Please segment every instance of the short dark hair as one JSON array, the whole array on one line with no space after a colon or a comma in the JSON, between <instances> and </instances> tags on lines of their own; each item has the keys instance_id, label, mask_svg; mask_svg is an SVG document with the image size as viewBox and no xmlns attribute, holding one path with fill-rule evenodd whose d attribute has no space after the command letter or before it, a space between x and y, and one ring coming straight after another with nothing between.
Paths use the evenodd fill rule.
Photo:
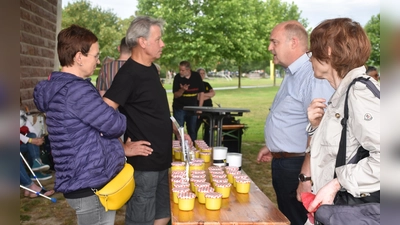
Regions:
<instances>
[{"instance_id":1,"label":"short dark hair","mask_svg":"<svg viewBox=\"0 0 400 225\"><path fill-rule=\"evenodd\" d=\"M368 66L366 72L367 75L368 73L373 71L377 71L377 68L373 66Z\"/></svg>"},{"instance_id":2,"label":"short dark hair","mask_svg":"<svg viewBox=\"0 0 400 225\"><path fill-rule=\"evenodd\" d=\"M121 40L119 47L120 49L120 53L130 53L130 50L127 44L126 43L126 39L124 36Z\"/></svg>"},{"instance_id":3,"label":"short dark hair","mask_svg":"<svg viewBox=\"0 0 400 225\"><path fill-rule=\"evenodd\" d=\"M87 29L83 27L74 24L60 31L57 37L58 42L57 43L57 48L58 56L61 66L72 66L74 63L74 58L77 52L81 52L86 57L93 43L97 43L98 39L94 33Z\"/></svg>"},{"instance_id":4,"label":"short dark hair","mask_svg":"<svg viewBox=\"0 0 400 225\"><path fill-rule=\"evenodd\" d=\"M350 70L364 65L370 56L371 46L369 39L361 25L349 18L337 18L335 19L331 19L325 20L321 23L311 32L310 39L310 50L312 53L312 57L321 62L329 62L338 73L339 77L343 78ZM331 47L331 55L328 55L327 47Z\"/></svg>"},{"instance_id":5,"label":"short dark hair","mask_svg":"<svg viewBox=\"0 0 400 225\"><path fill-rule=\"evenodd\" d=\"M184 66L189 69L191 68L190 62L186 61L181 61L179 64L179 66Z\"/></svg>"}]
</instances>

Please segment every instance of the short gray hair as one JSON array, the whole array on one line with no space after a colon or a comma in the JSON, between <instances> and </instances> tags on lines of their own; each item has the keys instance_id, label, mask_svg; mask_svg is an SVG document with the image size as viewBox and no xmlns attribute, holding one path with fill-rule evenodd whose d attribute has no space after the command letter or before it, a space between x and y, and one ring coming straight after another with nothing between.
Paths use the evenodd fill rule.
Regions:
<instances>
[{"instance_id":1,"label":"short gray hair","mask_svg":"<svg viewBox=\"0 0 400 225\"><path fill-rule=\"evenodd\" d=\"M152 18L148 16L139 16L134 19L131 23L127 31L126 36L126 43L130 49L134 47L138 44L138 38L143 37L146 39L149 37L150 30L151 26L155 25L160 27L161 32L163 33L163 27L165 22L163 20L159 19Z\"/></svg>"}]
</instances>

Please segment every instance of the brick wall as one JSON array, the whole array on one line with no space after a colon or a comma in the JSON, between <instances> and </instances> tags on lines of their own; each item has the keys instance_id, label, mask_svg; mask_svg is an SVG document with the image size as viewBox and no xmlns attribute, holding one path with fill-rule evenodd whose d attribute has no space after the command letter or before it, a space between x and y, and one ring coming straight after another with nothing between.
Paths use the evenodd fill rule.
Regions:
<instances>
[{"instance_id":1,"label":"brick wall","mask_svg":"<svg viewBox=\"0 0 400 225\"><path fill-rule=\"evenodd\" d=\"M37 110L33 102L33 90L35 86L40 80L47 79L47 77L54 69L58 67L58 61L56 60L56 35L59 29L61 21L61 0L20 0L20 67L21 71L20 78L20 95L24 105L25 105L32 111L37 111Z\"/></svg>"}]
</instances>

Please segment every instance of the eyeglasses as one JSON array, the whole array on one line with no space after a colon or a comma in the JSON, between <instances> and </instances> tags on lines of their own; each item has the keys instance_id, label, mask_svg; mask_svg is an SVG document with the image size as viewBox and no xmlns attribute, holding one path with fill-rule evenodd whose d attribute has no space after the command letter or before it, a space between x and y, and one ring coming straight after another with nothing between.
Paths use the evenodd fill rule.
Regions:
<instances>
[{"instance_id":1,"label":"eyeglasses","mask_svg":"<svg viewBox=\"0 0 400 225\"><path fill-rule=\"evenodd\" d=\"M87 55L91 55L91 56L95 57L96 60L99 60L100 56L101 53L99 51L99 53L95 55L87 53Z\"/></svg>"},{"instance_id":2,"label":"eyeglasses","mask_svg":"<svg viewBox=\"0 0 400 225\"><path fill-rule=\"evenodd\" d=\"M311 51L307 51L306 54L310 59L312 56L312 52Z\"/></svg>"}]
</instances>

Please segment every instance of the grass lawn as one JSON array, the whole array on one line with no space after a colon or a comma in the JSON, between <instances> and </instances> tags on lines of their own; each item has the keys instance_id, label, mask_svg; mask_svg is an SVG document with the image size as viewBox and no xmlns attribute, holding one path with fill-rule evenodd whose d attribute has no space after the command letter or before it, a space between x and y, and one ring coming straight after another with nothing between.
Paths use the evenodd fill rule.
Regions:
<instances>
[{"instance_id":1,"label":"grass lawn","mask_svg":"<svg viewBox=\"0 0 400 225\"><path fill-rule=\"evenodd\" d=\"M220 90L216 90L216 95L213 99L213 102L218 103L223 107L242 108L246 108L250 109L250 113L244 113L242 117L237 117L240 121L248 126L242 137L242 151L243 155L242 168L252 179L261 190L270 198L272 202L276 203L276 197L271 182L270 163L256 164L256 158L259 150L264 143L264 122L278 88L279 87L269 87L247 88ZM76 219L75 212L69 206L61 193L56 193L53 197L57 199L57 203L51 203L50 201L40 197L32 199L23 196L23 191L21 191L20 200L20 224L61 225L68 225L76 224ZM272 85L271 79L252 79L242 78L242 87L247 86L261 86ZM220 78L216 78L208 81L214 88L219 87L237 87L237 79L230 81ZM120 225L124 224L125 206L117 211L116 222L115 224ZM54 175L52 179L41 183L48 189L52 189L54 184ZM168 92L168 100L171 108L173 94ZM165 84L166 90L171 90L170 84ZM277 80L278 86L282 80Z\"/></svg>"}]
</instances>

